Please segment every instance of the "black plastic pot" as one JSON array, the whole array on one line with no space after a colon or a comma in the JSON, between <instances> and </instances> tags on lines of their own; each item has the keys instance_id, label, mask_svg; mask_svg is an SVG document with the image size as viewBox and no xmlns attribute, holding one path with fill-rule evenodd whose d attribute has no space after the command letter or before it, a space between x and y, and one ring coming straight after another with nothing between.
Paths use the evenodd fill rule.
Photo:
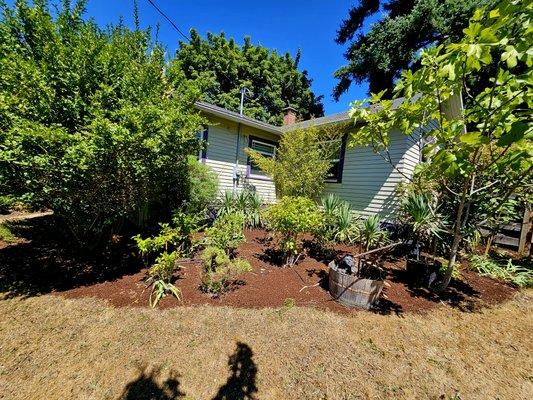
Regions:
<instances>
[{"instance_id":1,"label":"black plastic pot","mask_svg":"<svg viewBox=\"0 0 533 400\"><path fill-rule=\"evenodd\" d=\"M406 269L410 282L414 284L426 287L428 286L430 277L433 272L437 274L441 266L440 262L437 261L432 258L422 256L418 259L407 258Z\"/></svg>"}]
</instances>

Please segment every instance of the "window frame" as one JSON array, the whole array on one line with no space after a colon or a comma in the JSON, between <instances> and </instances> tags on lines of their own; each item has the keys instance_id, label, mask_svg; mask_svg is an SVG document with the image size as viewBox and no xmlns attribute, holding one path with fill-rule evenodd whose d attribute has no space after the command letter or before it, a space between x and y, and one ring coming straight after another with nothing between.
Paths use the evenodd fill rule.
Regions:
<instances>
[{"instance_id":1,"label":"window frame","mask_svg":"<svg viewBox=\"0 0 533 400\"><path fill-rule=\"evenodd\" d=\"M279 143L271 140L251 135L249 135L248 140L248 147L251 149L256 151L261 154L265 155L260 150L256 150L252 148L253 142L257 142L269 146L273 146L274 150L272 157L275 158L277 150ZM271 177L267 175L255 174L252 171L252 160L248 155L247 160L247 166L246 177L248 178L262 180L272 181Z\"/></svg>"},{"instance_id":2,"label":"window frame","mask_svg":"<svg viewBox=\"0 0 533 400\"><path fill-rule=\"evenodd\" d=\"M209 128L207 125L201 132L197 132L198 138L199 141L205 142L205 146L200 150L198 151L197 158L200 162L205 163L207 159L207 148L208 142L207 144L208 138Z\"/></svg>"},{"instance_id":3,"label":"window frame","mask_svg":"<svg viewBox=\"0 0 533 400\"><path fill-rule=\"evenodd\" d=\"M339 140L341 143L339 151L339 158L331 159L330 161L338 162L338 167L336 176L331 176L333 177L326 178L326 183L342 183L345 155L347 138L347 134L345 134L339 139L334 139L324 142L330 142Z\"/></svg>"}]
</instances>

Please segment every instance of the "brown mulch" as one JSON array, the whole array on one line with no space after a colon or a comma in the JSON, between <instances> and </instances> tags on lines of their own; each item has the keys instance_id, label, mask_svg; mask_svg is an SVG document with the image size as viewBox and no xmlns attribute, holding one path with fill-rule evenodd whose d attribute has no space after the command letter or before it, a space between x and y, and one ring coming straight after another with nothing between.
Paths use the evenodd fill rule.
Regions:
<instances>
[{"instance_id":1,"label":"brown mulch","mask_svg":"<svg viewBox=\"0 0 533 400\"><path fill-rule=\"evenodd\" d=\"M166 308L180 306L210 305L240 307L245 308L282 307L287 299L293 299L296 305L313 307L345 313L356 312L339 304L332 299L327 290L327 261L305 256L295 267L282 268L273 260L265 255L272 247L265 230L246 231L246 242L238 248L238 256L245 258L252 264L253 272L242 274L232 286L230 291L217 298L211 297L200 291L200 266L198 260L185 260L181 263L183 267L175 283L182 291L182 302L169 295L161 301L159 307ZM461 271L462 280L454 280L447 291L439 296L426 289L411 286L405 273L405 260L392 257L385 264L389 286L384 291L384 295L375 311L381 313L423 312L442 305L446 305L466 311L474 311L484 306L496 304L510 299L517 290L506 284L486 278L466 269ZM144 269L136 273L122 276L114 280L59 291L61 295L67 298L94 297L107 300L115 306L147 306L149 293L149 289L144 282L146 270ZM339 245L336 249L338 255L344 253L357 253L357 249Z\"/></svg>"}]
</instances>

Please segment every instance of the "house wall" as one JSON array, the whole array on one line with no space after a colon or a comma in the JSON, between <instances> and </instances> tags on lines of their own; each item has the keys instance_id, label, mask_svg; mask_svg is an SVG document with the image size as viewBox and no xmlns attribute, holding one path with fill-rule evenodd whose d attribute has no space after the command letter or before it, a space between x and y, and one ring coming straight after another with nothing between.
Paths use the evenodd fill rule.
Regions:
<instances>
[{"instance_id":1,"label":"house wall","mask_svg":"<svg viewBox=\"0 0 533 400\"><path fill-rule=\"evenodd\" d=\"M384 160L380 155L374 153L371 147L346 148L341 183L326 183L326 193L334 193L351 204L353 209L362 215L372 215L378 213L384 218L393 218L397 209L398 200L395 191L397 184L407 179L403 175L411 176L420 159L420 151L418 142L396 130L391 135L390 153L393 165ZM238 123L211 116L208 132L208 143L205 163L213 169L219 176L219 191L221 196L225 192L234 188L234 171L237 142ZM272 180L266 177L247 177L247 157L244 150L248 145L250 135L270 141L279 141L279 136L253 128L241 125L238 156L240 178L236 183L235 189L239 191L248 185L252 186L260 195L266 203L276 201L275 188Z\"/></svg>"},{"instance_id":2,"label":"house wall","mask_svg":"<svg viewBox=\"0 0 533 400\"><path fill-rule=\"evenodd\" d=\"M208 143L205 163L213 169L219 176L219 191L222 196L226 191L235 189L239 191L248 185L255 189L265 202L272 202L276 200L275 189L272 179L265 177L255 178L251 177L247 177L247 157L244 150L248 145L250 135L272 141L278 141L279 138L273 134L249 127L241 125L238 155L238 159L239 165L238 169L240 177L234 184L234 173L238 136L237 134L239 127L237 123L214 117L210 117L210 123L208 127Z\"/></svg>"},{"instance_id":3,"label":"house wall","mask_svg":"<svg viewBox=\"0 0 533 400\"><path fill-rule=\"evenodd\" d=\"M417 142L395 130L391 135L390 153L392 165L379 155L374 153L371 146L351 148L346 149L342 178L342 183L326 183L326 193L334 193L351 204L353 209L362 215L371 215L379 213L383 218L393 218L397 209L398 201L395 189L399 183L406 180L405 176L411 176L420 157L419 146Z\"/></svg>"}]
</instances>

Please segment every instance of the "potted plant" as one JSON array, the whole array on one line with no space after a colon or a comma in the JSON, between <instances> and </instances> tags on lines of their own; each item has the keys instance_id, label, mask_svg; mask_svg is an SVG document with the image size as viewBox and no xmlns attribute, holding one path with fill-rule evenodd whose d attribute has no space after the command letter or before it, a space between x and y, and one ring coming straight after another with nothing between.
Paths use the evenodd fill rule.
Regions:
<instances>
[{"instance_id":1,"label":"potted plant","mask_svg":"<svg viewBox=\"0 0 533 400\"><path fill-rule=\"evenodd\" d=\"M428 284L431 274L437 274L441 266L435 255L436 251L437 240L442 229L443 225L442 218L438 213L429 196L425 194L409 193L403 201L400 208L402 223L406 229L408 239L410 244L406 265L406 269L410 277L415 283L424 285Z\"/></svg>"},{"instance_id":2,"label":"potted plant","mask_svg":"<svg viewBox=\"0 0 533 400\"><path fill-rule=\"evenodd\" d=\"M329 291L333 298L340 303L349 307L359 307L369 309L378 300L384 287L388 285L384 280L385 274L381 266L380 258L356 260L353 256L345 256L338 262L332 261L329 265Z\"/></svg>"},{"instance_id":3,"label":"potted plant","mask_svg":"<svg viewBox=\"0 0 533 400\"><path fill-rule=\"evenodd\" d=\"M332 261L329 265L329 290L334 299L344 305L352 307L370 308L378 299L386 283L384 280L385 274L382 268L382 261L380 256L393 245L381 247L387 237L386 232L381 228L379 215L373 215L364 220L358 230L358 235L360 254L354 257L345 255L339 262Z\"/></svg>"}]
</instances>

